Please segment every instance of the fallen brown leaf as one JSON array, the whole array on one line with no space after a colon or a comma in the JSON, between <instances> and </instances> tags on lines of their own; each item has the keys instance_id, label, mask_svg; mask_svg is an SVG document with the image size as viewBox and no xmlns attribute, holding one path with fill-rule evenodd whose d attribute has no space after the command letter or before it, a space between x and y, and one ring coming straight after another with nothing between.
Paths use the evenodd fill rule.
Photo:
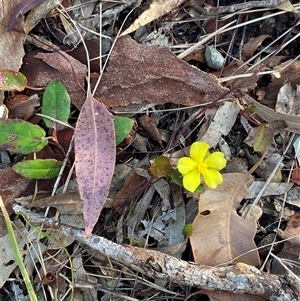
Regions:
<instances>
[{"instance_id":1,"label":"fallen brown leaf","mask_svg":"<svg viewBox=\"0 0 300 301\"><path fill-rule=\"evenodd\" d=\"M203 63L205 63L204 52L201 52L195 51L191 53L183 58L183 60L187 62L192 61L197 61Z\"/></svg>"},{"instance_id":2,"label":"fallen brown leaf","mask_svg":"<svg viewBox=\"0 0 300 301\"><path fill-rule=\"evenodd\" d=\"M27 35L30 31L32 29L44 18L46 18L47 14L52 10L58 6L63 1L61 0L46 0L48 1L42 0L37 0L33 1L30 1L32 4L31 10L26 19L24 26L24 30Z\"/></svg>"},{"instance_id":3,"label":"fallen brown leaf","mask_svg":"<svg viewBox=\"0 0 300 301\"><path fill-rule=\"evenodd\" d=\"M245 61L253 56L254 52L256 51L259 46L261 46L262 42L268 38L272 39L272 37L268 35L261 35L257 37L252 39L244 45L244 46L241 53L242 57L243 60Z\"/></svg>"},{"instance_id":4,"label":"fallen brown leaf","mask_svg":"<svg viewBox=\"0 0 300 301\"><path fill-rule=\"evenodd\" d=\"M126 179L122 187L117 193L115 197L112 205L113 209L114 209L120 213L122 213L129 203L128 202L134 197L134 193L135 191L137 195L143 194L143 190L138 191L137 187L141 187L145 182L145 178L139 175L134 171L132 171L128 177Z\"/></svg>"},{"instance_id":5,"label":"fallen brown leaf","mask_svg":"<svg viewBox=\"0 0 300 301\"><path fill-rule=\"evenodd\" d=\"M293 171L292 170L291 179L292 181L297 184L300 185L300 167L296 166L298 167L295 167Z\"/></svg>"},{"instance_id":6,"label":"fallen brown leaf","mask_svg":"<svg viewBox=\"0 0 300 301\"><path fill-rule=\"evenodd\" d=\"M111 55L107 71L103 75L100 85L95 94L97 99L108 107L123 106L134 103L141 103L146 100L148 103L161 104L168 102L185 105L191 105L208 103L223 97L234 98L228 89L222 87L214 76L206 73L194 67L179 59L167 49L156 46L152 46L140 45L128 36L119 38Z\"/></svg>"},{"instance_id":7,"label":"fallen brown leaf","mask_svg":"<svg viewBox=\"0 0 300 301\"><path fill-rule=\"evenodd\" d=\"M298 247L300 247L300 214L296 214L291 216L290 217L288 223L285 229L282 234L282 237L285 239L289 239L289 243L290 243Z\"/></svg>"},{"instance_id":8,"label":"fallen brown leaf","mask_svg":"<svg viewBox=\"0 0 300 301\"><path fill-rule=\"evenodd\" d=\"M64 192L66 193L56 195L41 199L38 199L30 203L30 208L34 207L39 208L52 207L56 208L59 212L60 214L64 214L77 215L82 214L83 210L82 209L82 203L78 191L71 191L69 192Z\"/></svg>"},{"instance_id":9,"label":"fallen brown leaf","mask_svg":"<svg viewBox=\"0 0 300 301\"><path fill-rule=\"evenodd\" d=\"M230 88L232 87L236 87L238 86L240 90L247 92L247 91L251 91L256 88L259 77L258 75L253 75L247 78L244 77L231 79L226 81L226 87ZM232 77L244 74L249 72L247 71L249 67L244 61L240 60L232 62L224 68L222 75L222 77ZM257 70L252 70L253 73Z\"/></svg>"},{"instance_id":10,"label":"fallen brown leaf","mask_svg":"<svg viewBox=\"0 0 300 301\"><path fill-rule=\"evenodd\" d=\"M8 24L7 29L9 32L12 31L15 26L18 22L18 18L26 13L35 7L39 5L44 2L46 1L44 0L22 0L15 8L10 18L10 20Z\"/></svg>"},{"instance_id":11,"label":"fallen brown leaf","mask_svg":"<svg viewBox=\"0 0 300 301\"><path fill-rule=\"evenodd\" d=\"M10 100L6 103L7 106L9 110L9 118L15 118L20 119L27 120L31 117L32 117L36 107L40 106L40 101L39 97L35 94L29 97L27 95L21 94L17 94Z\"/></svg>"},{"instance_id":12,"label":"fallen brown leaf","mask_svg":"<svg viewBox=\"0 0 300 301\"><path fill-rule=\"evenodd\" d=\"M87 72L87 67L69 55L63 52L57 52L47 53L39 51L32 51L25 55L21 71L26 77L29 86L40 87L46 86L50 80L56 79L62 82L66 87L74 105L80 109L87 95L83 89Z\"/></svg>"},{"instance_id":13,"label":"fallen brown leaf","mask_svg":"<svg viewBox=\"0 0 300 301\"><path fill-rule=\"evenodd\" d=\"M146 115L142 115L142 116L138 118L139 122L146 132L156 141L162 146L162 143L161 136L156 124L155 123L152 118Z\"/></svg>"},{"instance_id":14,"label":"fallen brown leaf","mask_svg":"<svg viewBox=\"0 0 300 301\"><path fill-rule=\"evenodd\" d=\"M207 189L204 193L200 195L198 215L193 223L193 231L190 239L194 257L195 263L213 266L229 262L241 262L255 266L259 266L260 262L259 255L253 240L256 230L256 220L246 220L239 216L236 211L242 200L248 193L246 185L247 175L237 173L235 174L223 174L224 181L215 189Z\"/></svg>"},{"instance_id":15,"label":"fallen brown leaf","mask_svg":"<svg viewBox=\"0 0 300 301\"><path fill-rule=\"evenodd\" d=\"M30 180L23 177L15 173L13 169L9 167L10 168L0 169L0 195L2 196L3 200L4 203L9 214L13 213L12 208L12 204L14 203L14 199L19 196L23 194Z\"/></svg>"}]
</instances>

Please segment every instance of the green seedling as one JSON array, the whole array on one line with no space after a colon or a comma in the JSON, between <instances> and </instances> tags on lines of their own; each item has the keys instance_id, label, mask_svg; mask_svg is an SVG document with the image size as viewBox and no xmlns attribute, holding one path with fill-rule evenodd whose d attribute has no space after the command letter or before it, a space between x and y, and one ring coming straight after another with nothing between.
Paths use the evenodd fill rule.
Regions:
<instances>
[{"instance_id":1,"label":"green seedling","mask_svg":"<svg viewBox=\"0 0 300 301\"><path fill-rule=\"evenodd\" d=\"M134 122L132 119L125 117L121 117L117 116L115 117L114 118L114 122L116 141L116 145L120 144L128 135L131 131L133 127Z\"/></svg>"},{"instance_id":2,"label":"green seedling","mask_svg":"<svg viewBox=\"0 0 300 301\"><path fill-rule=\"evenodd\" d=\"M62 83L56 80L53 80L48 83L43 95L42 110L42 115L48 116L52 118L52 120L48 119L49 118L43 116L43 120L48 128L52 128L56 131L63 129L64 125L53 121L53 119L60 121L63 123L67 123L70 116L70 110L71 100L66 88Z\"/></svg>"}]
</instances>

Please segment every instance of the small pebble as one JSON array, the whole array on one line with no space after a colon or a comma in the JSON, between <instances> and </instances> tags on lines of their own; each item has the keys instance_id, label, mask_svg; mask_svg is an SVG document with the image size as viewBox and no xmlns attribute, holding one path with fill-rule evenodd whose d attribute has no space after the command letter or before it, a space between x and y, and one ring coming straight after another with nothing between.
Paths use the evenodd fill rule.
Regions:
<instances>
[{"instance_id":1,"label":"small pebble","mask_svg":"<svg viewBox=\"0 0 300 301\"><path fill-rule=\"evenodd\" d=\"M206 62L208 66L214 69L219 70L221 69L224 63L224 58L218 50L217 50L212 46L207 45L206 48L204 55Z\"/></svg>"}]
</instances>

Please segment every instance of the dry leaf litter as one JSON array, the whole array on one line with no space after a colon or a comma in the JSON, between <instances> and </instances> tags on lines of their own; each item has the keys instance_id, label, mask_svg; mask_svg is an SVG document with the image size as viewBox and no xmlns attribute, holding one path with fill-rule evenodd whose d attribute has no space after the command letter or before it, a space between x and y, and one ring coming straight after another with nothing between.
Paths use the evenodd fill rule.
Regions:
<instances>
[{"instance_id":1,"label":"dry leaf litter","mask_svg":"<svg viewBox=\"0 0 300 301\"><path fill-rule=\"evenodd\" d=\"M100 215L100 208L88 212L83 205L77 188L76 179L81 170L72 171L75 155L72 149L66 162L66 168L58 184L53 180L28 180L14 173L12 166L24 157L0 150L0 193L14 224L19 248L39 300L188 300L264 300L297 300L299 292L300 216L300 142L298 31L299 4L295 1L220 1L219 6L213 1L159 1L98 1L65 0L61 1L46 1L30 11L29 15L17 17L15 29L8 33L4 24L8 24L16 6L27 1L11 1L11 5L1 5L1 69L19 70L25 74L28 87L43 88L52 79L58 79L66 86L72 101L71 126L75 127L88 95L87 73L94 96L87 99L98 101L114 115L128 116L134 120L134 127L125 140L114 149L108 145L107 150L115 161L111 184ZM169 177L155 178L148 169L155 158L162 155L170 158L171 166L175 167L179 158L187 154L192 143L199 140L207 142L213 149L224 153L228 163L223 173L224 181L216 190L207 190L201 195L188 193L172 182ZM3 218L1 218L1 243L2 249L0 299L28 300L28 296L14 258ZM1 118L23 119L41 125L41 117L35 114L40 110L42 91L28 88L21 93L1 94ZM64 159L72 142L73 128L66 128L56 134L58 143L52 143L37 154L38 158ZM253 150L260 124L269 133L263 139L271 141L266 152ZM93 172L87 150L82 143L80 157L86 177ZM85 239L83 213L94 219L94 236ZM190 239L185 238L182 231L186 224L194 224ZM94 139L100 144L109 137L107 132ZM13 213L21 211L28 208L27 220ZM48 218L56 218L60 224L51 223ZM193 265L188 262L196 262L206 274ZM40 233L41 224L43 220L45 234ZM85 137L82 131L79 136L81 143ZM259 162L253 173L248 171ZM82 123L88 122L90 111ZM279 281L286 281L284 290ZM104 162L96 176L105 168ZM41 219L46 212L47 218Z\"/></svg>"}]
</instances>

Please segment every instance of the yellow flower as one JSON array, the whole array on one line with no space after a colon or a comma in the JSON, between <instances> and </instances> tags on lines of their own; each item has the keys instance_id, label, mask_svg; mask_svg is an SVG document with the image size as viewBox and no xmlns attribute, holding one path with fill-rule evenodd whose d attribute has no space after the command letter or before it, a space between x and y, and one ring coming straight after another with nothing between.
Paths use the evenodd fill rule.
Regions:
<instances>
[{"instance_id":1,"label":"yellow flower","mask_svg":"<svg viewBox=\"0 0 300 301\"><path fill-rule=\"evenodd\" d=\"M226 160L222 152L215 152L211 154L208 152L209 148L208 144L204 142L195 142L191 145L190 152L190 157L183 157L179 159L177 167L179 172L183 175L183 185L188 191L193 192L197 189L201 182L202 176L207 186L214 189L223 182L223 177L219 171L226 166Z\"/></svg>"}]
</instances>

